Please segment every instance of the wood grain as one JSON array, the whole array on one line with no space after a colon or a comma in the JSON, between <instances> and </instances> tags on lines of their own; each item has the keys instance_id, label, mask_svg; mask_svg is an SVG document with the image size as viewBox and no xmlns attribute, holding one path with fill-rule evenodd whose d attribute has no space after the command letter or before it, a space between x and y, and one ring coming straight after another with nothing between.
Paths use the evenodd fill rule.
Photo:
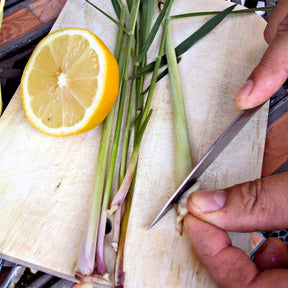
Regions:
<instances>
[{"instance_id":1,"label":"wood grain","mask_svg":"<svg viewBox=\"0 0 288 288\"><path fill-rule=\"evenodd\" d=\"M101 126L87 133L65 138L53 138L42 134L29 124L24 114L18 90L1 118L0 125L1 142L0 147L0 180L0 253L3 257L71 280L74 276L74 272L87 214L101 130ZM175 214L172 210L157 226L148 233L145 229L174 190L174 151L172 113L168 79L162 79L156 89L152 105L154 111L146 132L140 154L139 166L130 220L126 240L124 266L126 274L126 287L170 287L215 287L206 271L194 256L189 240L185 234L181 237L175 232ZM263 37L265 21L256 15L230 15L217 28L185 54L179 66L185 98L193 154L196 163L215 140L239 112L233 105L233 97L258 62L266 47ZM254 179L260 176L267 121L267 105L258 112L211 166L201 178L201 184L204 189L222 188L240 182ZM108 47L113 51L116 37L116 26L82 0L68 0L53 29L75 26L88 28L105 41ZM230 3L220 0L176 0L173 9L173 14L193 11L222 10ZM171 24L176 45L207 21L210 17L172 20ZM250 234L235 234L231 235L235 244L249 253L252 238ZM109 13L113 14L110 2L97 0L95 3ZM158 38L150 52L150 59L156 54ZM108 269L112 270L113 264L110 260ZM111 249L107 246L108 254Z\"/></svg>"}]
</instances>

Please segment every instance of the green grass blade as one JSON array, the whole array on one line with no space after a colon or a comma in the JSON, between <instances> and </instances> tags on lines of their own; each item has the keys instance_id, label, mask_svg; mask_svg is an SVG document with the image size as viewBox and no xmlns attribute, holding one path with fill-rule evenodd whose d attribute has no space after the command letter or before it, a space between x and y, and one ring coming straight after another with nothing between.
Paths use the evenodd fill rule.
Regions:
<instances>
[{"instance_id":1,"label":"green grass blade","mask_svg":"<svg viewBox=\"0 0 288 288\"><path fill-rule=\"evenodd\" d=\"M144 0L146 1L142 1L140 8L140 29L142 38L141 41L143 44L149 34L150 29L152 22L154 11L155 0Z\"/></svg>"},{"instance_id":2,"label":"green grass blade","mask_svg":"<svg viewBox=\"0 0 288 288\"><path fill-rule=\"evenodd\" d=\"M121 10L120 6L117 0L111 0L114 10L119 20L120 17L121 11Z\"/></svg>"},{"instance_id":3,"label":"green grass blade","mask_svg":"<svg viewBox=\"0 0 288 288\"><path fill-rule=\"evenodd\" d=\"M223 19L238 5L236 4L231 6L230 6L209 20L203 25L195 32L178 45L175 49L176 57L178 57L182 55L188 50L197 42L204 37L210 32L219 24L220 24ZM139 77L144 75L154 70L155 64L155 60L147 65L143 68L139 70L137 74L132 77L134 78ZM160 68L167 64L166 54L162 56Z\"/></svg>"},{"instance_id":4,"label":"green grass blade","mask_svg":"<svg viewBox=\"0 0 288 288\"><path fill-rule=\"evenodd\" d=\"M142 46L141 52L138 56L137 58L136 65L138 62L138 64L143 60L147 53L147 52L151 45L155 37L164 18L167 14L168 9L172 4L175 1L173 0L166 0L162 10L161 11L158 16L148 36L143 47Z\"/></svg>"},{"instance_id":5,"label":"green grass blade","mask_svg":"<svg viewBox=\"0 0 288 288\"><path fill-rule=\"evenodd\" d=\"M130 34L130 31L125 27L118 21L112 17L104 11L98 7L88 0L84 0L88 3L104 15L115 24L121 29L127 33L128 34ZM120 17L120 14L119 15Z\"/></svg>"},{"instance_id":6,"label":"green grass blade","mask_svg":"<svg viewBox=\"0 0 288 288\"><path fill-rule=\"evenodd\" d=\"M133 4L133 0L126 0L127 6L128 6L129 12L131 12Z\"/></svg>"},{"instance_id":7,"label":"green grass blade","mask_svg":"<svg viewBox=\"0 0 288 288\"><path fill-rule=\"evenodd\" d=\"M168 18L171 19L177 19L193 17L202 16L213 15L221 13L221 11L205 11L203 12L199 12L187 13L175 15L172 15ZM270 12L274 10L275 8L275 6L266 6L268 7L253 8L236 10L231 12L231 14L235 14L250 13L260 11L266 12Z\"/></svg>"},{"instance_id":8,"label":"green grass blade","mask_svg":"<svg viewBox=\"0 0 288 288\"><path fill-rule=\"evenodd\" d=\"M191 48L195 43L204 37L218 25L237 5L238 4L236 4L227 8L220 13L218 14L208 21L189 37L176 47L175 52L177 57L181 55Z\"/></svg>"}]
</instances>

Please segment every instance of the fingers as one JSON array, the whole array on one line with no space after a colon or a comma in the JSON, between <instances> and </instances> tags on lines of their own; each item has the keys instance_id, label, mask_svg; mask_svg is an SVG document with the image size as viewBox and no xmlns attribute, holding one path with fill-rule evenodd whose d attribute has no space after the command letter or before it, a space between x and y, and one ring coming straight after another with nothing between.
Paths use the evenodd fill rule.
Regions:
<instances>
[{"instance_id":1,"label":"fingers","mask_svg":"<svg viewBox=\"0 0 288 288\"><path fill-rule=\"evenodd\" d=\"M254 258L254 262L259 270L265 270L279 268L287 268L288 266L288 251L286 246L280 239L276 238L269 238L269 239L265 241L256 253Z\"/></svg>"},{"instance_id":2,"label":"fingers","mask_svg":"<svg viewBox=\"0 0 288 288\"><path fill-rule=\"evenodd\" d=\"M268 41L270 41L270 45L264 54L258 66L253 70L246 83L237 93L234 100L236 106L241 109L248 109L260 105L270 98L283 84L286 80L288 76L288 20L287 16L288 12L288 0L278 2L276 14L272 18L271 25L268 25L265 34Z\"/></svg>"},{"instance_id":3,"label":"fingers","mask_svg":"<svg viewBox=\"0 0 288 288\"><path fill-rule=\"evenodd\" d=\"M249 182L243 183L223 190L209 191L200 191L191 194L187 203L190 213L201 219L225 230L242 232L263 231L282 229L288 226L288 194L287 190L288 184L288 172Z\"/></svg>"},{"instance_id":4,"label":"fingers","mask_svg":"<svg viewBox=\"0 0 288 288\"><path fill-rule=\"evenodd\" d=\"M270 44L275 37L276 36L278 27L281 22L287 17L288 13L288 1L286 0L280 0L274 10L271 16L270 17L265 30L264 33L265 40Z\"/></svg>"},{"instance_id":5,"label":"fingers","mask_svg":"<svg viewBox=\"0 0 288 288\"><path fill-rule=\"evenodd\" d=\"M231 241L227 233L220 229L214 226L204 222L196 218L191 215L187 215L184 220L186 231L190 237L195 253L199 260L206 268L209 273L216 283L221 288L270 288L274 287L281 288L287 287L288 273L286 269L275 269L263 271L262 273L243 251L238 248L232 246Z\"/></svg>"},{"instance_id":6,"label":"fingers","mask_svg":"<svg viewBox=\"0 0 288 288\"><path fill-rule=\"evenodd\" d=\"M230 239L227 233L190 215L187 215L184 220L186 231L190 237L195 254L199 260L207 269L209 273L219 287L224 288L228 287L239 288L244 288L248 286L258 274L259 272L256 266L243 251L237 248L233 247Z\"/></svg>"}]
</instances>

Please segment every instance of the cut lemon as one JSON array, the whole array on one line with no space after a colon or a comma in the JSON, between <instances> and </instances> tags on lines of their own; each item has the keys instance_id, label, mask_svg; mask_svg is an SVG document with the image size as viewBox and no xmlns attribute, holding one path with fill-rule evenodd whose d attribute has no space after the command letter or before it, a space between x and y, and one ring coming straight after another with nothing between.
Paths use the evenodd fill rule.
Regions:
<instances>
[{"instance_id":1,"label":"cut lemon","mask_svg":"<svg viewBox=\"0 0 288 288\"><path fill-rule=\"evenodd\" d=\"M117 98L119 86L119 71L117 63L114 57L102 41L89 30L77 28L66 28L51 33L42 40L37 46L31 56L24 70L21 83L22 102L28 119L37 129L51 136L63 136L81 133L94 128L103 121L112 108Z\"/></svg>"}]
</instances>

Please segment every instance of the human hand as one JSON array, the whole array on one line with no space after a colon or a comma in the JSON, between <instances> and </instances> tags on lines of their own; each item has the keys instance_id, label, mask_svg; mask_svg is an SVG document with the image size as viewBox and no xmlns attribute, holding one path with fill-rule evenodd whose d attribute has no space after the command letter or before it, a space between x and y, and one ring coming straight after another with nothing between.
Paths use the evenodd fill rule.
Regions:
<instances>
[{"instance_id":1,"label":"human hand","mask_svg":"<svg viewBox=\"0 0 288 288\"><path fill-rule=\"evenodd\" d=\"M287 210L288 202L288 173L284 173L272 176L254 181L240 184L223 190L213 191L205 191L193 193L188 200L188 208L190 213L184 218L185 228L191 239L196 256L207 269L214 281L222 288L257 288L288 287L288 257L288 251L283 242L276 238L271 238L266 241L257 252L253 261L240 249L232 246L231 240L225 230L232 231L245 232L274 230L288 228L288 214ZM280 0L270 19L264 34L266 40L269 45L259 65L253 70L246 83L235 96L235 105L242 109L252 108L266 101L278 90L288 77L288 0Z\"/></svg>"},{"instance_id":2,"label":"human hand","mask_svg":"<svg viewBox=\"0 0 288 288\"><path fill-rule=\"evenodd\" d=\"M288 77L288 0L280 0L278 3L269 20L266 28L264 34L265 39L269 45L258 66L253 70L244 86L240 89L235 98L235 105L241 109L246 109L254 107L268 100L282 85Z\"/></svg>"},{"instance_id":3,"label":"human hand","mask_svg":"<svg viewBox=\"0 0 288 288\"><path fill-rule=\"evenodd\" d=\"M287 192L288 182L288 172L277 175L237 185L223 190L195 192L191 194L188 200L188 208L190 213L184 218L185 229L191 239L194 251L200 262L205 266L217 285L222 288L271 288L275 287L280 288L288 287L288 265L288 250L282 241L276 238L269 238L257 252L253 261L240 249L232 246L231 240L225 230L242 232L265 231L287 228L288 224L288 196Z\"/></svg>"}]
</instances>

